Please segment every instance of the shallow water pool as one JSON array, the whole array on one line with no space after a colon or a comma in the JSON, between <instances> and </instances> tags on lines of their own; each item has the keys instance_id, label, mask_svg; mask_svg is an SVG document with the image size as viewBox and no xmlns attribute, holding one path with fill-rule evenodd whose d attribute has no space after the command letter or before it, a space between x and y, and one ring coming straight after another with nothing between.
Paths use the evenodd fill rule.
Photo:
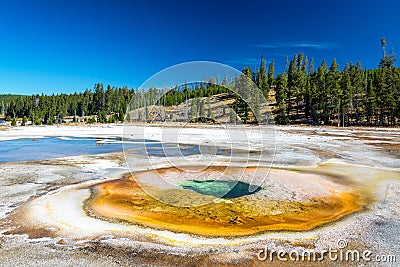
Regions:
<instances>
[{"instance_id":1,"label":"shallow water pool","mask_svg":"<svg viewBox=\"0 0 400 267\"><path fill-rule=\"evenodd\" d=\"M79 137L52 137L50 138L29 138L13 140L0 141L0 162L12 162L34 160L40 160L82 155L98 154L119 151L123 150L122 141L116 139L104 138L93 138L87 137L83 138ZM158 143L151 140L132 140L124 143L124 149L130 149L148 147L161 147L161 144Z\"/></svg>"}]
</instances>

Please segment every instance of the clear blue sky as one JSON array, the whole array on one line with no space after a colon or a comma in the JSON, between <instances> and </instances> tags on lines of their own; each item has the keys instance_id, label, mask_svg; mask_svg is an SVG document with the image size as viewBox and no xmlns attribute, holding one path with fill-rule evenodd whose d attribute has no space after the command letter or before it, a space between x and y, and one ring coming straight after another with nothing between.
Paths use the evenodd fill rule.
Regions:
<instances>
[{"instance_id":1,"label":"clear blue sky","mask_svg":"<svg viewBox=\"0 0 400 267\"><path fill-rule=\"evenodd\" d=\"M286 56L302 52L314 59L317 67L324 57L329 63L336 57L341 68L347 60L355 63L359 60L369 68L376 67L381 56L380 39L386 37L389 50L400 51L400 1L341 0L329 1L237 1L154 1L150 0L142 1L90 1L60 0L42 1L2 0L0 6L0 93L16 93L20 94L74 92L93 88L94 83L100 82L111 85L137 87L153 74L171 65L194 60L203 60L219 62L240 69L248 65L253 68L259 64L260 54L264 54L268 62L274 58L278 71L284 70Z\"/></svg>"}]
</instances>

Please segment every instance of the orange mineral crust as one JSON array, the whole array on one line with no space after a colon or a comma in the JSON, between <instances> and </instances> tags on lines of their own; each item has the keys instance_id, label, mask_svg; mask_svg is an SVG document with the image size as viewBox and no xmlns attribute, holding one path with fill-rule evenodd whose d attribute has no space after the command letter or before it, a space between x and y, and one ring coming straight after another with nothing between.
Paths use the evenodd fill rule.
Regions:
<instances>
[{"instance_id":1,"label":"orange mineral crust","mask_svg":"<svg viewBox=\"0 0 400 267\"><path fill-rule=\"evenodd\" d=\"M269 172L268 182L261 185L263 189L251 195L234 198L222 199L179 188L158 188L148 184L138 183L134 176L128 175L124 178L99 184L92 187L92 195L85 203L85 210L92 216L109 221L135 224L162 230L212 237L222 237L250 235L268 231L300 231L309 230L326 223L334 221L348 214L361 210L366 202L366 198L346 186L329 181L327 177L313 174L299 174L293 171L265 169ZM186 180L191 174L173 168L157 171L161 176L170 173L182 176L182 180ZM212 167L207 169L203 172L208 173L207 179L217 173L221 179L229 179L221 174L225 169ZM305 194L301 197L283 198L276 197L272 191L281 190L282 185L287 195ZM145 176L146 172L137 174L138 177ZM244 172L255 171L247 167ZM304 178L304 186L298 183ZM203 205L193 206L197 203L207 203ZM264 188L267 184L271 185L271 188ZM289 186L291 182L295 183L293 187ZM151 190L152 196L146 194ZM176 206L164 203L175 203ZM307 189L311 192L304 193Z\"/></svg>"}]
</instances>

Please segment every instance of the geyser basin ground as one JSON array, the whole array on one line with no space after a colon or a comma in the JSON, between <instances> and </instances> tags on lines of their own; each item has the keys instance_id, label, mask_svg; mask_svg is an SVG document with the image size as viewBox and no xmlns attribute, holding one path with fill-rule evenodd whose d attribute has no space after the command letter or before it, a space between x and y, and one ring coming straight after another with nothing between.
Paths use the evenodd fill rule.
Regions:
<instances>
[{"instance_id":1,"label":"geyser basin ground","mask_svg":"<svg viewBox=\"0 0 400 267\"><path fill-rule=\"evenodd\" d=\"M260 261L257 256L258 251L266 247L288 251L301 251L312 248L320 252L329 248L337 248L337 240L346 240L349 249L370 250L376 255L396 255L399 262L400 210L400 171L399 158L400 131L396 129L375 129L369 128L349 129L288 126L290 127L277 127L276 140L278 146L273 168L284 171L299 171L305 175L312 174L319 176L322 181L339 185L344 192L348 189L367 204L364 209L310 230L300 231L272 231L246 236L209 237L175 232L140 226L117 219L106 219L88 215L84 204L91 196L90 188L111 181L117 181L128 172L123 153L111 153L99 155L90 155L38 161L0 163L0 265L9 266L163 266L277 266L361 266L373 266L377 263L355 262L297 262ZM65 136L99 137L106 138L121 136L123 126L63 127L17 127L1 133L0 140ZM222 138L221 130L197 126L184 132L186 145L196 144L212 135L218 139L216 144L221 145L229 141ZM134 151L139 162L130 170L136 173L145 171L149 166L145 160L141 161L142 153ZM154 153L154 168L168 170L170 163L163 157ZM262 190L243 198L256 198L259 193L268 192L268 197L273 197L267 189L274 186L245 179L245 183L262 185ZM149 139L161 141L160 127L149 127ZM243 159L240 153L235 153L230 165L243 166L247 159ZM241 148L244 140L239 132L232 148ZM216 165L228 165L222 154L215 159ZM207 196L218 201L234 201L242 198L224 199ZM176 184L185 179L175 180L173 174L168 179ZM258 140L256 135L248 128L252 140ZM159 184L148 183L151 187L160 188ZM202 180L197 177L189 177L185 180ZM302 194L309 193L307 187ZM292 197L286 193L288 201ZM142 184L147 182L144 176Z\"/></svg>"},{"instance_id":2,"label":"geyser basin ground","mask_svg":"<svg viewBox=\"0 0 400 267\"><path fill-rule=\"evenodd\" d=\"M98 218L114 222L126 222L162 230L168 230L179 233L187 233L205 236L234 236L249 235L267 231L283 230L288 231L300 231L309 230L315 227L338 219L350 213L360 210L365 204L367 196L342 183L333 182L329 176L295 171L264 168L244 168L208 167L200 173L171 168L138 173L126 176L122 179L102 183L91 187L93 192L91 198L85 202L85 207L89 214ZM187 184L182 188L175 186L160 186L163 182L173 176L178 185ZM260 184L255 186L252 192L248 192L250 180L261 180ZM232 184L238 178L244 179L239 184L241 191ZM184 189L190 184L191 190ZM222 198L214 197L219 194ZM192 190L195 185L197 190Z\"/></svg>"}]
</instances>

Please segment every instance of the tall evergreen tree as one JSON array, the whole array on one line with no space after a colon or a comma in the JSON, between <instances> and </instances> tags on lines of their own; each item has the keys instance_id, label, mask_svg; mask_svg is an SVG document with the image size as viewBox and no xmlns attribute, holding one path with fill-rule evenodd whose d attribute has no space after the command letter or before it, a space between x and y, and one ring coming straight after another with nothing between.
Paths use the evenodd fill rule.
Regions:
<instances>
[{"instance_id":1,"label":"tall evergreen tree","mask_svg":"<svg viewBox=\"0 0 400 267\"><path fill-rule=\"evenodd\" d=\"M264 57L264 55L261 56L260 64L256 77L257 77L256 80L257 85L263 93L266 99L267 98L268 98L269 93L269 89L267 72L266 61ZM248 72L244 75L246 75L251 78L251 75L250 77ZM250 72L251 74L251 69Z\"/></svg>"},{"instance_id":2,"label":"tall evergreen tree","mask_svg":"<svg viewBox=\"0 0 400 267\"><path fill-rule=\"evenodd\" d=\"M269 65L268 72L268 80L269 88L270 90L271 86L273 86L275 82L274 83L275 68L274 64L274 60L273 59Z\"/></svg>"},{"instance_id":3,"label":"tall evergreen tree","mask_svg":"<svg viewBox=\"0 0 400 267\"><path fill-rule=\"evenodd\" d=\"M289 118L287 110L287 104L286 104L288 87L287 80L287 75L284 73L278 75L276 81L276 90L275 88L276 93L275 96L277 104L276 118L275 121L279 124L288 124L289 122Z\"/></svg>"}]
</instances>

